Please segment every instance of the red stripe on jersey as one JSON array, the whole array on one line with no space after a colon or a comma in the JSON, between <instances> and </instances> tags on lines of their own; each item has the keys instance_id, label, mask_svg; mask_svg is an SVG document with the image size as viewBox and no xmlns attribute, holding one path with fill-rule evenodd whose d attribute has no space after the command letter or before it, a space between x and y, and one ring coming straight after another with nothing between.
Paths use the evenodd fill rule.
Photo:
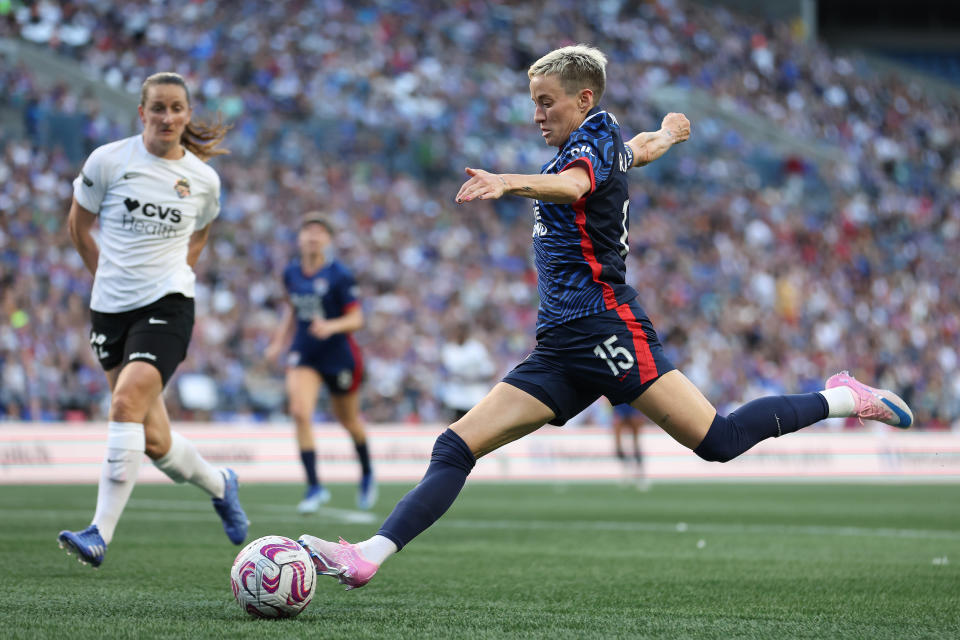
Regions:
<instances>
[{"instance_id":1,"label":"red stripe on jersey","mask_svg":"<svg viewBox=\"0 0 960 640\"><path fill-rule=\"evenodd\" d=\"M581 157L571 161L561 169L558 173L559 174L573 166L586 164L586 169L589 176L591 185L590 190L587 195L592 194L595 190L595 172L592 163L588 157Z\"/></svg>"},{"instance_id":2,"label":"red stripe on jersey","mask_svg":"<svg viewBox=\"0 0 960 640\"><path fill-rule=\"evenodd\" d=\"M575 214L575 222L580 232L581 238L581 251L591 270L594 281L601 285L607 310L617 308L616 296L610 284L600 280L602 266L596 258L592 241L587 232L586 227L585 206L586 198L582 197L572 204Z\"/></svg>"},{"instance_id":3,"label":"red stripe on jersey","mask_svg":"<svg viewBox=\"0 0 960 640\"><path fill-rule=\"evenodd\" d=\"M354 360L354 367L353 371L354 375L352 383L349 392L355 392L358 390L363 377L363 358L358 346L351 334L346 334L347 341Z\"/></svg>"},{"instance_id":4,"label":"red stripe on jersey","mask_svg":"<svg viewBox=\"0 0 960 640\"><path fill-rule=\"evenodd\" d=\"M617 307L617 313L627 326L633 337L638 369L642 384L656 378L659 374L647 340L647 336L642 325L637 319L630 308L630 304L626 303Z\"/></svg>"},{"instance_id":5,"label":"red stripe on jersey","mask_svg":"<svg viewBox=\"0 0 960 640\"><path fill-rule=\"evenodd\" d=\"M361 304L359 300L355 300L346 304L343 308L343 312L344 314L350 311Z\"/></svg>"}]
</instances>

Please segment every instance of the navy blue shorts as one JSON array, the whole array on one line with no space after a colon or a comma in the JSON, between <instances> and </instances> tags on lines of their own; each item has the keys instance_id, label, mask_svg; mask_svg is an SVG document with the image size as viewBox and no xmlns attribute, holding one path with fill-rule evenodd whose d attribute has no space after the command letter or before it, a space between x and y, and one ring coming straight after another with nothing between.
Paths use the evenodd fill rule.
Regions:
<instances>
[{"instance_id":1,"label":"navy blue shorts","mask_svg":"<svg viewBox=\"0 0 960 640\"><path fill-rule=\"evenodd\" d=\"M337 341L295 338L289 353L287 363L288 367L307 367L313 369L320 375L329 391L332 395L341 395L357 391L363 378L363 361L360 351L352 337L346 336L343 341Z\"/></svg>"},{"instance_id":2,"label":"navy blue shorts","mask_svg":"<svg viewBox=\"0 0 960 640\"><path fill-rule=\"evenodd\" d=\"M665 355L652 324L639 304L635 300L608 311L578 319L548 330L538 338L538 344L530 355L503 378L503 382L510 384L534 396L548 406L556 414L549 424L562 425L582 411L601 396L606 396L614 405L634 401L660 376L675 368Z\"/></svg>"}]
</instances>

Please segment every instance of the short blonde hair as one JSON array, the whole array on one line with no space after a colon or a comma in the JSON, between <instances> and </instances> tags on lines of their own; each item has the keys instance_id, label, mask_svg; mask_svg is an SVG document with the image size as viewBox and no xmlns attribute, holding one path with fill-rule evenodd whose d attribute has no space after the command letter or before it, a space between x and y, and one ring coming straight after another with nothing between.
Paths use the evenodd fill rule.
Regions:
<instances>
[{"instance_id":1,"label":"short blonde hair","mask_svg":"<svg viewBox=\"0 0 960 640\"><path fill-rule=\"evenodd\" d=\"M592 90L594 96L593 107L598 103L605 90L605 69L608 58L599 49L583 44L577 44L553 50L536 61L528 70L528 77L557 75L567 95L573 95L585 88Z\"/></svg>"}]
</instances>

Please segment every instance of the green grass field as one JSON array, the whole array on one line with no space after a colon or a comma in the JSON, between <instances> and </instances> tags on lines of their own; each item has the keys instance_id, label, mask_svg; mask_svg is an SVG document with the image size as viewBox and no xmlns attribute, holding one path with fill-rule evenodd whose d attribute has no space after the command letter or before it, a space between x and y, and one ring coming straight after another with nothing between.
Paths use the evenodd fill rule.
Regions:
<instances>
[{"instance_id":1,"label":"green grass field","mask_svg":"<svg viewBox=\"0 0 960 640\"><path fill-rule=\"evenodd\" d=\"M320 577L312 604L297 619L270 621L249 619L233 600L228 572L238 548L228 543L207 500L193 487L143 485L136 489L102 568L93 571L58 549L54 538L61 528L83 528L92 516L96 487L0 487L0 637L17 638L475 638L960 638L960 488L953 486L722 484L664 484L645 493L615 485L498 485L470 484L449 514L386 565L368 587L347 593L331 578ZM241 486L241 495L253 523L250 538L275 533L295 538L302 532L356 539L369 536L409 485L381 487L380 507L368 523L352 509L353 487L335 486L333 508L310 518L294 514L299 486Z\"/></svg>"}]
</instances>

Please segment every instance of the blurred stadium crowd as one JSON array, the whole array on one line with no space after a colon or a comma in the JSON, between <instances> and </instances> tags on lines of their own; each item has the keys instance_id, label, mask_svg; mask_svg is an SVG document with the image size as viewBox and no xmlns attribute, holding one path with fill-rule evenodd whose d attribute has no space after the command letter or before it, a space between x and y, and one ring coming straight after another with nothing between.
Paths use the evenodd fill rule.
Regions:
<instances>
[{"instance_id":1,"label":"blurred stadium crowd","mask_svg":"<svg viewBox=\"0 0 960 640\"><path fill-rule=\"evenodd\" d=\"M173 69L190 79L200 118L221 111L234 125L226 141L233 154L213 161L223 180L223 210L198 269L198 321L189 354L167 394L174 418L266 418L283 409L282 370L261 356L280 313L280 272L295 250L296 219L309 208L327 209L338 227L338 254L357 274L369 324L357 337L366 355L365 415L372 421L442 421L442 345L464 320L488 347L501 374L523 358L534 342L536 286L530 253L530 203L518 198L457 208L452 201L467 165L505 172L532 172L552 156L533 126L525 70L532 61L555 47L582 41L600 46L610 57L605 104L629 134L656 129L663 114L647 98L662 87L690 88L801 140L819 140L836 151L830 161L774 152L719 119L693 120L693 140L633 175L628 276L677 365L721 408L765 393L815 390L839 368L897 390L912 404L919 428L960 428L960 291L956 276L960 237L960 102L930 95L920 83L877 74L866 63L802 41L794 25L760 23L720 10L677 2L598 2L283 1L111 3L81 0L67 3L0 3L0 36L39 42L95 71L107 85L136 92L146 74ZM102 417L106 384L87 344L89 277L70 243L64 224L74 179L85 155L95 146L139 130L135 120L115 122L103 115L97 95L76 95L64 86L41 87L29 67L0 63L0 107L23 113L26 139L2 139L0 189L0 417L42 419ZM58 117L71 124L69 145L48 125ZM192 383L215 389L210 405L189 392Z\"/></svg>"}]
</instances>

